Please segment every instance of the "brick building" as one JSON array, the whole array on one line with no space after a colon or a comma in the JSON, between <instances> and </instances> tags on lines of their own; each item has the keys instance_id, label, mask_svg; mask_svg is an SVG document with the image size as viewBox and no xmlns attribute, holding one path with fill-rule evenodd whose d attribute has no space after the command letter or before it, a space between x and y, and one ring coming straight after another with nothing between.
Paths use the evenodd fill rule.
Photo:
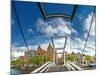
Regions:
<instances>
[{"instance_id":1,"label":"brick building","mask_svg":"<svg viewBox=\"0 0 100 75\"><path fill-rule=\"evenodd\" d=\"M46 51L39 46L38 47L36 53L36 55L42 58L42 61L46 56Z\"/></svg>"},{"instance_id":2,"label":"brick building","mask_svg":"<svg viewBox=\"0 0 100 75\"><path fill-rule=\"evenodd\" d=\"M48 60L54 61L53 60L53 50L54 50L52 46L51 45L50 43L47 48L46 53Z\"/></svg>"}]
</instances>

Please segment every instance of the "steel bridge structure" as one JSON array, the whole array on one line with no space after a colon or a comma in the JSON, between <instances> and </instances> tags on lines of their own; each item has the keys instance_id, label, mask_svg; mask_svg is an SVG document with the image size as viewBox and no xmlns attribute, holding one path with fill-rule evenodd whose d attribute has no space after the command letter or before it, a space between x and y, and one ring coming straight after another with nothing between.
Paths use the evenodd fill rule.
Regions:
<instances>
[{"instance_id":1,"label":"steel bridge structure","mask_svg":"<svg viewBox=\"0 0 100 75\"><path fill-rule=\"evenodd\" d=\"M54 50L53 51L53 62L51 61L49 61L44 64L38 68L31 72L32 73L41 73L52 72L67 71L84 70L77 65L72 62L67 60L66 62L65 57L65 50L67 43L67 39L68 41L67 36L52 36L51 38L51 42ZM49 14L47 15L44 9L44 7L43 7L41 2L37 2L37 6L38 6L41 13L45 21L46 20L49 18L59 17L71 19L69 20L72 21L76 14L75 14L77 10L78 6L79 5L74 5L74 8L72 12L72 15L58 14ZM17 21L22 35L24 41L26 46L27 50L31 50L28 48L28 45L26 41L25 34L23 32L19 18L17 13L16 6L13 0L12 2L13 10L14 10ZM54 43L54 38L64 38L65 39L64 44L65 45L61 48L56 48L56 47ZM59 65L57 64L57 60L56 55L58 54L62 54L63 56L63 64ZM91 28L94 15L93 16L91 22L90 28L88 34L86 41L86 42L82 51L82 55L83 53L87 43ZM63 52L58 53L57 51L59 51L59 50ZM30 53L31 58L32 56L30 51ZM94 10L95 12L95 9Z\"/></svg>"}]
</instances>

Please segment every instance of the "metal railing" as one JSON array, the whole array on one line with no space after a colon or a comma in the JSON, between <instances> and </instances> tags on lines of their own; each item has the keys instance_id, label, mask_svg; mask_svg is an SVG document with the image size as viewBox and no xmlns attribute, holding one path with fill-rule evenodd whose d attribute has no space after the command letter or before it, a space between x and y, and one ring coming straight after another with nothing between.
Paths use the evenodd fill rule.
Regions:
<instances>
[{"instance_id":1,"label":"metal railing","mask_svg":"<svg viewBox=\"0 0 100 75\"><path fill-rule=\"evenodd\" d=\"M41 73L45 71L47 72L49 70L48 67L49 69L52 63L50 60L49 62L47 62L43 65L31 72L32 73L37 73L37 72Z\"/></svg>"},{"instance_id":2,"label":"metal railing","mask_svg":"<svg viewBox=\"0 0 100 75\"><path fill-rule=\"evenodd\" d=\"M67 63L71 65L78 70L84 70L78 66L70 61L67 61Z\"/></svg>"}]
</instances>

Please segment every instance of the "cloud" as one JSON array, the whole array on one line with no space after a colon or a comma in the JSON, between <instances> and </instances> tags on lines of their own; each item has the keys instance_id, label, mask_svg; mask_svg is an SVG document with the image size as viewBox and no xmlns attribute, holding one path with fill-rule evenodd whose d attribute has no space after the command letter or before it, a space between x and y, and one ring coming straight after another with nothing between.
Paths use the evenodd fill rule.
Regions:
<instances>
[{"instance_id":1,"label":"cloud","mask_svg":"<svg viewBox=\"0 0 100 75\"><path fill-rule=\"evenodd\" d=\"M56 38L58 39L54 39L54 42L55 48L63 48L64 47L65 39L66 38Z\"/></svg>"},{"instance_id":2,"label":"cloud","mask_svg":"<svg viewBox=\"0 0 100 75\"><path fill-rule=\"evenodd\" d=\"M84 39L82 39L79 37L74 37L74 39L71 38L67 35L71 35L71 33L73 33L78 34L76 30L70 26L72 26L72 23L61 18L55 18L51 20L47 21L47 22L40 18L35 22L37 23L35 23L37 27L36 29L40 32L48 36L52 36L56 35L61 36L66 36L64 35L68 36L68 38L66 48L65 50L70 53L70 52L74 51L75 52L79 52L81 53L83 49L84 45L86 41L85 40L87 36L87 33L89 29L91 20L93 13L89 14L88 16L84 21L84 28L83 28L85 33L84 34ZM94 17L92 28L90 34L91 39L90 37L87 44L87 45L85 49L84 53L89 54L90 52L90 55L94 55L95 51L95 41L92 39L95 38L95 19ZM55 46L59 47L63 47L64 45L64 40L66 39L55 39ZM20 51L18 52L23 51L27 51L27 48L24 46L20 46L22 47L14 47L13 46L12 51L17 51L17 52ZM41 47L45 50L46 50L50 42L49 40L48 42L44 42L40 44ZM29 45L29 48L32 50L36 50L38 46L38 44L34 45ZM33 33L33 30L30 28L27 30L32 33ZM15 54L17 56L16 52ZM70 41L71 39L71 43Z\"/></svg>"},{"instance_id":3,"label":"cloud","mask_svg":"<svg viewBox=\"0 0 100 75\"><path fill-rule=\"evenodd\" d=\"M80 38L76 37L74 37L76 38L72 40L71 38L71 49L74 49L79 50L80 48L80 53L84 45L85 41L82 41Z\"/></svg>"},{"instance_id":4,"label":"cloud","mask_svg":"<svg viewBox=\"0 0 100 75\"><path fill-rule=\"evenodd\" d=\"M72 51L77 53L78 52L82 53L84 46L86 42L85 40L78 38L80 37L76 37L73 39L71 39L71 50L70 48L71 52L72 52ZM95 53L95 42L91 41L93 42L89 41L88 41L84 51L83 54L87 54L93 56Z\"/></svg>"},{"instance_id":5,"label":"cloud","mask_svg":"<svg viewBox=\"0 0 100 75\"><path fill-rule=\"evenodd\" d=\"M74 37L74 39L71 39L71 51L78 52L82 52L83 49L86 42L87 34L89 30L92 18L92 17L94 13L92 12L84 19L83 23L84 37L84 39L82 39L79 37ZM87 44L83 53L85 54L92 55L92 56L95 55L95 45L96 43L95 38L96 40L95 33L95 23L96 25L95 21L95 17L93 17L92 27L90 32L90 36L89 36Z\"/></svg>"},{"instance_id":6,"label":"cloud","mask_svg":"<svg viewBox=\"0 0 100 75\"><path fill-rule=\"evenodd\" d=\"M24 52L20 51L19 52L13 51L12 50L11 54L13 58L18 58L20 56L24 56Z\"/></svg>"},{"instance_id":7,"label":"cloud","mask_svg":"<svg viewBox=\"0 0 100 75\"><path fill-rule=\"evenodd\" d=\"M94 14L96 13L91 12L85 20L84 23L84 29L85 33L84 34L84 38L86 39L88 34L87 34L89 30L91 23L92 17L94 18L93 19L92 25L89 36L86 48L86 50L90 50L92 53L90 54L93 54L93 51L95 54L94 50L95 52L95 48L96 40L95 42L96 37L96 33L95 35L96 31L95 33L96 29L95 16L94 17L93 16Z\"/></svg>"},{"instance_id":8,"label":"cloud","mask_svg":"<svg viewBox=\"0 0 100 75\"><path fill-rule=\"evenodd\" d=\"M84 13L85 15L87 11L85 10L80 14L78 14L79 21L81 21L85 18L84 15Z\"/></svg>"},{"instance_id":9,"label":"cloud","mask_svg":"<svg viewBox=\"0 0 100 75\"><path fill-rule=\"evenodd\" d=\"M46 22L43 20L39 18L36 23L37 24L37 28L40 32L45 34L49 36L57 35L62 36L71 35L71 33L77 33L77 31L76 30L72 28L72 31L71 28L71 24L72 26L71 22L66 21L62 18L55 18Z\"/></svg>"},{"instance_id":10,"label":"cloud","mask_svg":"<svg viewBox=\"0 0 100 75\"><path fill-rule=\"evenodd\" d=\"M91 24L92 16L93 18L93 20L91 29L90 33L90 37L94 37L95 39L95 32L96 26L95 28L96 25L95 20L95 16L93 17L93 14L95 13L91 12L85 20L84 23L84 31L85 31L84 36L86 39L87 35L86 35L89 30Z\"/></svg>"},{"instance_id":11,"label":"cloud","mask_svg":"<svg viewBox=\"0 0 100 75\"><path fill-rule=\"evenodd\" d=\"M34 31L30 28L26 31L33 33Z\"/></svg>"},{"instance_id":12,"label":"cloud","mask_svg":"<svg viewBox=\"0 0 100 75\"><path fill-rule=\"evenodd\" d=\"M14 45L11 45L11 56L12 60L15 60L16 59L20 56L24 56L24 48L22 47L20 48L19 46L19 48ZM23 50L22 51L22 49L23 49Z\"/></svg>"},{"instance_id":13,"label":"cloud","mask_svg":"<svg viewBox=\"0 0 100 75\"><path fill-rule=\"evenodd\" d=\"M11 56L12 60L14 60L18 58L20 57L18 56L24 56L26 50L27 51L28 51L26 47L27 46L23 46L17 47L14 45L12 45L11 48ZM31 45L28 46L30 50L34 50L38 47L35 45L36 46Z\"/></svg>"},{"instance_id":14,"label":"cloud","mask_svg":"<svg viewBox=\"0 0 100 75\"><path fill-rule=\"evenodd\" d=\"M36 21L37 29L37 30L44 34L46 34L48 36L55 36L53 35L60 36L71 35L71 33L73 33L77 35L78 33L75 29L70 26L74 25L70 22L65 20L66 19L60 18L55 18L51 20L45 21L40 18ZM80 37L76 37L75 35L74 39L73 39L69 37L68 38L66 47L66 51L70 52L74 51L75 52L82 52L83 49L86 41L87 35L90 25L93 14L93 12L91 12L87 17L83 17L83 13L82 16L81 14L82 18L79 16L81 18L79 19L83 21L83 23L84 39L81 39ZM92 27L90 32L90 36L88 40L88 42L84 51L84 53L89 54L89 53L94 54L95 48L95 16L93 19ZM62 47L64 44L64 39L56 39L55 45L58 47ZM85 13L86 13L86 11L82 12ZM71 39L71 43L70 41Z\"/></svg>"}]
</instances>

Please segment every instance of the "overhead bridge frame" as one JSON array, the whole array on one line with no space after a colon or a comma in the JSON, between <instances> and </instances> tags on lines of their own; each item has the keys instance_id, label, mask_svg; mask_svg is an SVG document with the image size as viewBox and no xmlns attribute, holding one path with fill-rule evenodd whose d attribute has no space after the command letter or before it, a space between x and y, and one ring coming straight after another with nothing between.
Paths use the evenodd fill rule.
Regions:
<instances>
[{"instance_id":1,"label":"overhead bridge frame","mask_svg":"<svg viewBox=\"0 0 100 75\"><path fill-rule=\"evenodd\" d=\"M53 52L53 63L55 66L56 58L56 54L63 54L64 59L62 60L64 60L64 64L66 64L65 57L65 50L67 42L67 36L61 36L57 37L51 37L51 41L53 46L54 51ZM54 42L54 38L65 38L64 47L60 48L56 48ZM57 50L63 50L63 52L57 53Z\"/></svg>"},{"instance_id":2,"label":"overhead bridge frame","mask_svg":"<svg viewBox=\"0 0 100 75\"><path fill-rule=\"evenodd\" d=\"M49 14L47 15L42 3L41 2L37 2L37 4L44 19L45 20L49 19L47 18L60 17L66 18L72 20L73 20L74 17L77 9L78 5L73 5L73 7L74 7L71 15L65 14L58 14L60 13L53 14Z\"/></svg>"}]
</instances>

